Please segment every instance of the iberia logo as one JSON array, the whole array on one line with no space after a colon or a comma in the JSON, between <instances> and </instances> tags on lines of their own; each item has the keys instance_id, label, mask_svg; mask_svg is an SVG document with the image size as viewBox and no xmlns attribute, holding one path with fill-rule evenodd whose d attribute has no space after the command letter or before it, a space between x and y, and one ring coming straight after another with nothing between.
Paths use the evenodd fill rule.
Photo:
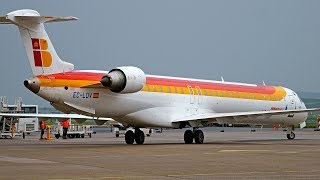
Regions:
<instances>
[{"instance_id":1,"label":"iberia logo","mask_svg":"<svg viewBox=\"0 0 320 180\"><path fill-rule=\"evenodd\" d=\"M32 42L33 52L34 58L34 62L36 67L50 67L52 63L52 57L50 53L49 51L48 53L48 44L47 40L43 39L41 39L31 38Z\"/></svg>"}]
</instances>

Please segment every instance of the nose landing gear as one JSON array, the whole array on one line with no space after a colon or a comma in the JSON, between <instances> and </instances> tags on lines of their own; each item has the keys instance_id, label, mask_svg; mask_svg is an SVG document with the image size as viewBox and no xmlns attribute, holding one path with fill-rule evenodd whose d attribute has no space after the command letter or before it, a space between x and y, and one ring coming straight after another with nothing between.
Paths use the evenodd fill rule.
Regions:
<instances>
[{"instance_id":1,"label":"nose landing gear","mask_svg":"<svg viewBox=\"0 0 320 180\"><path fill-rule=\"evenodd\" d=\"M293 132L294 128L294 126L289 126L291 127L288 127L287 133L287 137L290 141L291 140L295 139L295 133Z\"/></svg>"}]
</instances>

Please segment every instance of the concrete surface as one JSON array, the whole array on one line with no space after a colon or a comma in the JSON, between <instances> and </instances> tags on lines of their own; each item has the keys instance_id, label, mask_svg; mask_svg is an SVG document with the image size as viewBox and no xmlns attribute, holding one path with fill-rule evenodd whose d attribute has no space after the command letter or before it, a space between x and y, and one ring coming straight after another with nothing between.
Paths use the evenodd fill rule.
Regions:
<instances>
[{"instance_id":1,"label":"concrete surface","mask_svg":"<svg viewBox=\"0 0 320 180\"><path fill-rule=\"evenodd\" d=\"M205 133L205 144L200 145L196 144L186 145L183 141L184 130L166 130L161 134L152 134L151 137L146 137L145 145L125 145L123 136L116 138L113 133L101 132L96 134L91 138L44 141L38 141L38 133L28 136L24 139L17 137L13 139L0 139L0 179L7 179L320 179L320 133L309 129L295 131L296 135L296 140L287 140L285 132L281 130L259 129L255 132L250 132L250 129L243 128L229 129L222 133L218 129L206 128Z\"/></svg>"}]
</instances>

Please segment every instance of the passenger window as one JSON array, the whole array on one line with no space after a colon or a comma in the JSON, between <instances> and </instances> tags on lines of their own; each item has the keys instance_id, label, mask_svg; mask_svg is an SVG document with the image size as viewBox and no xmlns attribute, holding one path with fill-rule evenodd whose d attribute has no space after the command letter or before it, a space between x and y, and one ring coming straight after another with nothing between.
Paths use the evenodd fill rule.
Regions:
<instances>
[{"instance_id":1,"label":"passenger window","mask_svg":"<svg viewBox=\"0 0 320 180\"><path fill-rule=\"evenodd\" d=\"M169 85L167 88L168 89L168 93L171 93L171 90Z\"/></svg>"},{"instance_id":2,"label":"passenger window","mask_svg":"<svg viewBox=\"0 0 320 180\"><path fill-rule=\"evenodd\" d=\"M181 87L181 94L184 94L184 89L185 88Z\"/></svg>"},{"instance_id":3,"label":"passenger window","mask_svg":"<svg viewBox=\"0 0 320 180\"><path fill-rule=\"evenodd\" d=\"M156 86L153 86L153 92L156 92Z\"/></svg>"},{"instance_id":4,"label":"passenger window","mask_svg":"<svg viewBox=\"0 0 320 180\"><path fill-rule=\"evenodd\" d=\"M177 93L178 93L177 90L176 86L175 88L174 86L174 92Z\"/></svg>"}]
</instances>

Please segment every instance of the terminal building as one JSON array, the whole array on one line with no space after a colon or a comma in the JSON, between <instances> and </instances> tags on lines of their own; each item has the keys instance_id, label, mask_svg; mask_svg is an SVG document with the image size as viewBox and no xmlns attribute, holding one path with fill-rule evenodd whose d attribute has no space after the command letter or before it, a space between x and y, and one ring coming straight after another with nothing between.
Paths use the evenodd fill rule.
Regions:
<instances>
[{"instance_id":1,"label":"terminal building","mask_svg":"<svg viewBox=\"0 0 320 180\"><path fill-rule=\"evenodd\" d=\"M1 117L0 120L0 138L11 138L15 136L23 136L23 138L25 134L28 134L33 132L38 131L39 126L38 119L36 118L7 118ZM8 100L7 97L2 96L4 97L0 97L0 111L3 113L38 113L38 105L27 105L22 103L22 98L18 97L15 101L15 104L11 105L8 104Z\"/></svg>"}]
</instances>

